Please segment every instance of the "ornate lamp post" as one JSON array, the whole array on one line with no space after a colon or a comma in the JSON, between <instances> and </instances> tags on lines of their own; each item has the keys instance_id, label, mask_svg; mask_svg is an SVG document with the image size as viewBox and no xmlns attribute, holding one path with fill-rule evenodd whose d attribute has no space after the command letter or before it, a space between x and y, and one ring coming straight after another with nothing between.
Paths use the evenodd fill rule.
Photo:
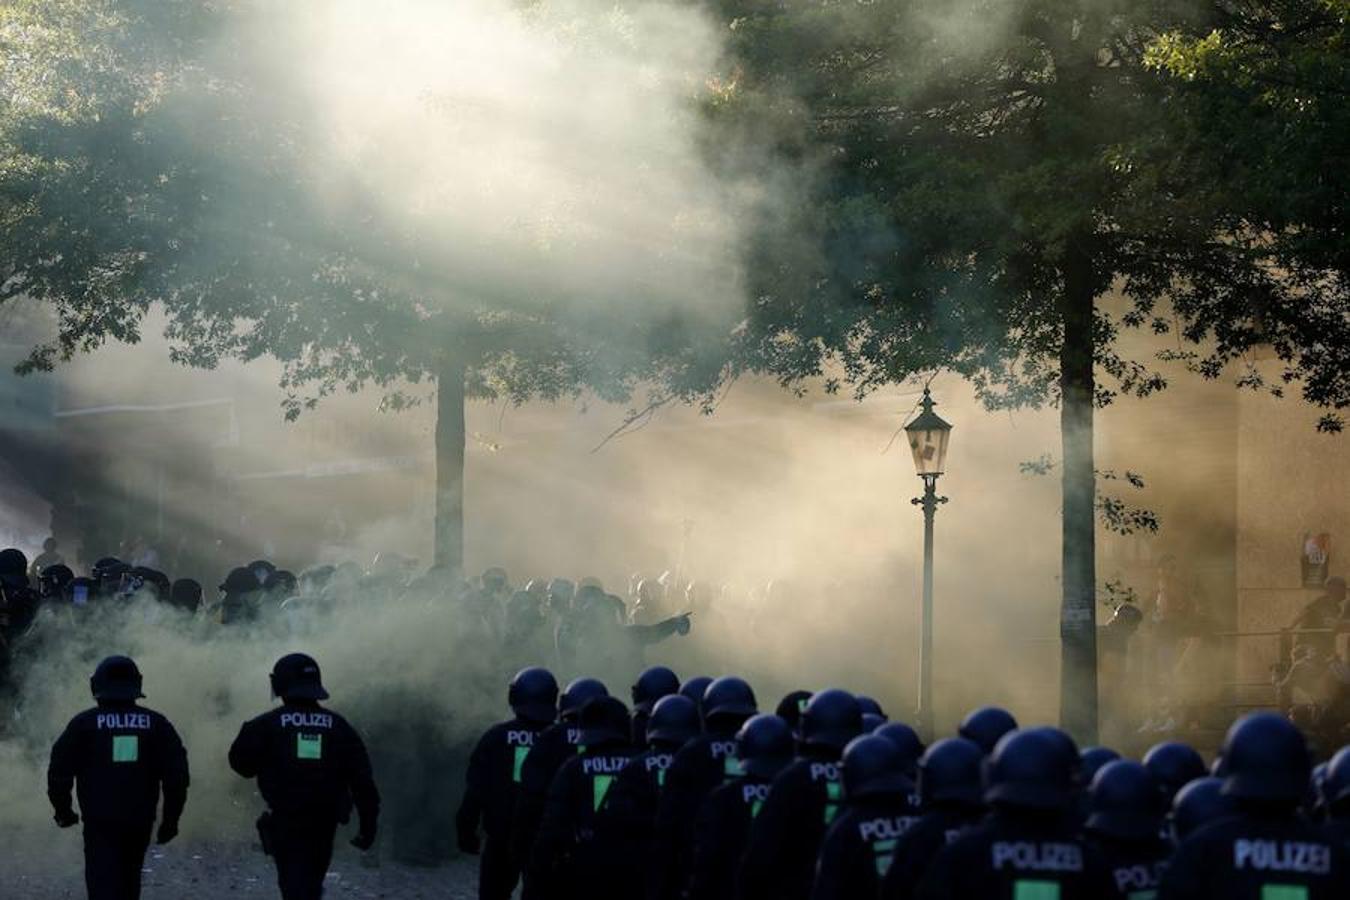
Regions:
<instances>
[{"instance_id":1,"label":"ornate lamp post","mask_svg":"<svg viewBox=\"0 0 1350 900\"><path fill-rule=\"evenodd\" d=\"M911 501L922 508L924 519L924 558L920 658L919 696L917 713L918 730L926 741L931 741L933 736L932 677L933 555L935 513L939 505L947 502L948 498L936 495L937 478L943 473L952 426L933 412L934 405L929 390L925 387L920 414L905 426L917 473L924 483L924 495Z\"/></svg>"}]
</instances>

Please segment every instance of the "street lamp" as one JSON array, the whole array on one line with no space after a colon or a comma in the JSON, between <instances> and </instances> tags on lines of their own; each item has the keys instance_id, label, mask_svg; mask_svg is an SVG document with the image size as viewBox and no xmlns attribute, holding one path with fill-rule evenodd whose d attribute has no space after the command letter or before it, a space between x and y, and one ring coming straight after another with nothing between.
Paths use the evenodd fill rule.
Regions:
<instances>
[{"instance_id":1,"label":"street lamp","mask_svg":"<svg viewBox=\"0 0 1350 900\"><path fill-rule=\"evenodd\" d=\"M932 629L934 521L937 507L949 499L936 494L936 483L944 468L952 426L933 412L934 405L929 390L925 386L920 413L912 422L905 426L918 476L924 481L924 492L922 497L912 499L911 503L922 507L924 518L924 558L918 711L918 730L925 740L931 740L933 735L932 688Z\"/></svg>"}]
</instances>

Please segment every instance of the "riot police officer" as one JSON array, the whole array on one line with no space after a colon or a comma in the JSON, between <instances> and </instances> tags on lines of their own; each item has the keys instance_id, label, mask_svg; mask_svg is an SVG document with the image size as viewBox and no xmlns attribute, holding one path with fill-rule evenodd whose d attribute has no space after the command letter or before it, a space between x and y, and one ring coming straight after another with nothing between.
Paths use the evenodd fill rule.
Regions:
<instances>
[{"instance_id":1,"label":"riot police officer","mask_svg":"<svg viewBox=\"0 0 1350 900\"><path fill-rule=\"evenodd\" d=\"M1137 762L1117 759L1102 766L1093 777L1088 794L1088 813L1085 830L1107 864L1117 899L1128 900L1144 893L1155 894L1171 848L1161 836L1164 810L1162 794L1146 768Z\"/></svg>"},{"instance_id":2,"label":"riot police officer","mask_svg":"<svg viewBox=\"0 0 1350 900\"><path fill-rule=\"evenodd\" d=\"M845 746L862 732L862 710L853 695L843 690L831 689L814 694L801 714L798 758L776 779L759 815L754 820L739 875L739 896L745 900L807 900L814 876L814 866L823 836L840 811L843 795L838 762Z\"/></svg>"},{"instance_id":3,"label":"riot police officer","mask_svg":"<svg viewBox=\"0 0 1350 900\"><path fill-rule=\"evenodd\" d=\"M841 762L845 808L828 830L822 844L811 900L847 900L878 897L883 877L890 868L898 841L918 820L911 798L914 786L906 772L907 762L898 745L876 734L855 738L845 749Z\"/></svg>"},{"instance_id":4,"label":"riot police officer","mask_svg":"<svg viewBox=\"0 0 1350 900\"><path fill-rule=\"evenodd\" d=\"M1070 814L1077 784L1078 754L1069 737L1056 729L1041 727L1010 732L1000 739L988 761L985 798L994 811L984 822L968 830L940 850L919 885L916 895L923 898L976 897L1003 900L1056 897L1062 900L1094 900L1112 895L1106 868L1099 855L1078 836Z\"/></svg>"},{"instance_id":5,"label":"riot police officer","mask_svg":"<svg viewBox=\"0 0 1350 900\"><path fill-rule=\"evenodd\" d=\"M257 822L264 852L274 857L282 900L316 900L321 897L337 825L349 822L353 804L360 824L351 844L364 852L374 846L380 803L367 750L356 730L341 716L319 704L330 696L323 687L319 665L308 655L293 653L278 659L270 676L272 692L283 704L243 724L229 751L229 764L242 778L257 778L259 791L268 808Z\"/></svg>"},{"instance_id":6,"label":"riot police officer","mask_svg":"<svg viewBox=\"0 0 1350 900\"><path fill-rule=\"evenodd\" d=\"M917 766L917 790L923 814L918 821L901 836L895 848L892 863L882 883L881 896L887 900L909 900L937 852L983 815L981 772L984 753L978 744L963 737L938 740L925 751Z\"/></svg>"},{"instance_id":7,"label":"riot police officer","mask_svg":"<svg viewBox=\"0 0 1350 900\"><path fill-rule=\"evenodd\" d=\"M567 760L578 753L582 738L578 720L582 708L593 700L608 696L608 690L603 683L593 678L578 678L569 683L560 696L558 706L558 721L536 736L533 748L523 761L511 837L512 854L517 866L523 868L531 856L549 788L555 775ZM532 890L527 877L522 893L524 897L531 896Z\"/></svg>"},{"instance_id":8,"label":"riot police officer","mask_svg":"<svg viewBox=\"0 0 1350 900\"><path fill-rule=\"evenodd\" d=\"M1180 741L1168 741L1153 746L1145 754L1142 760L1143 764L1155 781L1164 798L1165 807L1170 807L1175 796L1190 781L1208 775L1208 770L1203 759L1195 749Z\"/></svg>"},{"instance_id":9,"label":"riot police officer","mask_svg":"<svg viewBox=\"0 0 1350 900\"><path fill-rule=\"evenodd\" d=\"M1273 713L1254 713L1239 720L1228 730L1222 752L1223 793L1234 801L1234 813L1194 832L1181 844L1163 876L1159 897L1163 900L1222 897L1237 900L1299 897L1303 900L1326 900L1350 896L1350 860L1345 849L1319 828L1296 815L1312 767L1304 735L1286 719Z\"/></svg>"},{"instance_id":10,"label":"riot police officer","mask_svg":"<svg viewBox=\"0 0 1350 900\"><path fill-rule=\"evenodd\" d=\"M512 718L494 725L482 735L470 757L466 777L466 788L456 819L458 846L464 853L477 854L480 850L478 828L481 821L486 838L479 870L479 897L483 900L506 900L514 890L519 874L510 851L510 832L525 761L532 749L537 735L554 722L557 710L558 686L554 676L546 668L525 668L514 676L508 687L508 703L514 714Z\"/></svg>"},{"instance_id":11,"label":"riot police officer","mask_svg":"<svg viewBox=\"0 0 1350 900\"><path fill-rule=\"evenodd\" d=\"M1325 827L1329 834L1350 851L1350 746L1341 748L1328 764L1326 775L1321 786L1323 804L1326 811L1327 821Z\"/></svg>"},{"instance_id":12,"label":"riot police officer","mask_svg":"<svg viewBox=\"0 0 1350 900\"><path fill-rule=\"evenodd\" d=\"M634 896L641 888L622 877L626 860L616 858L596 836L595 820L616 778L628 765L632 755L630 716L623 702L608 696L592 700L579 711L581 751L563 764L552 780L527 869L527 897L580 897L583 884L587 896L620 900Z\"/></svg>"},{"instance_id":13,"label":"riot police officer","mask_svg":"<svg viewBox=\"0 0 1350 900\"><path fill-rule=\"evenodd\" d=\"M179 735L163 715L135 704L142 696L142 677L133 659L112 655L98 665L89 683L97 706L74 717L53 746L48 773L48 793L58 826L66 829L84 819L85 876L89 900L134 900L140 896L141 873L162 789L164 801L156 842L163 845L176 837L189 783L188 759ZM81 813L75 814L71 799L74 786Z\"/></svg>"},{"instance_id":14,"label":"riot police officer","mask_svg":"<svg viewBox=\"0 0 1350 900\"><path fill-rule=\"evenodd\" d=\"M1233 801L1222 793L1223 779L1209 776L1191 781L1176 794L1169 817L1170 823L1169 836L1173 845L1178 845L1202 826L1232 814L1234 810Z\"/></svg>"},{"instance_id":15,"label":"riot police officer","mask_svg":"<svg viewBox=\"0 0 1350 900\"><path fill-rule=\"evenodd\" d=\"M742 724L757 712L757 699L748 682L734 676L724 676L710 683L702 699L701 707L704 733L691 740L676 753L669 769L657 812L653 850L653 899L676 897L682 892L689 872L695 821L702 802L715 787L740 774L735 752L735 736Z\"/></svg>"},{"instance_id":16,"label":"riot police officer","mask_svg":"<svg viewBox=\"0 0 1350 900\"><path fill-rule=\"evenodd\" d=\"M646 727L647 749L634 757L615 782L599 818L598 827L612 835L609 839L613 846L623 845L629 857L646 857L653 832L659 803L676 752L700 733L700 722L695 703L678 693L662 698L656 705Z\"/></svg>"},{"instance_id":17,"label":"riot police officer","mask_svg":"<svg viewBox=\"0 0 1350 900\"><path fill-rule=\"evenodd\" d=\"M958 735L974 742L988 755L992 753L998 742L1004 735L1018 729L1018 723L1011 713L1001 707L989 706L979 708L967 714L958 727Z\"/></svg>"},{"instance_id":18,"label":"riot police officer","mask_svg":"<svg viewBox=\"0 0 1350 900\"><path fill-rule=\"evenodd\" d=\"M664 666L653 666L644 670L631 688L633 707L632 719L633 723L633 741L635 745L643 745L647 739L647 721L656 703L663 698L679 692L680 682L675 672Z\"/></svg>"},{"instance_id":19,"label":"riot police officer","mask_svg":"<svg viewBox=\"0 0 1350 900\"><path fill-rule=\"evenodd\" d=\"M793 732L787 721L774 714L760 714L746 721L736 734L736 752L741 774L712 791L702 805L696 822L687 900L731 900L735 895L735 882L753 820L757 817L769 793L770 785L792 761L794 746Z\"/></svg>"},{"instance_id":20,"label":"riot police officer","mask_svg":"<svg viewBox=\"0 0 1350 900\"><path fill-rule=\"evenodd\" d=\"M902 768L908 778L913 781L917 773L917 765L925 750L922 740L911 726L902 722L885 722L876 728L873 733L888 740L895 745L901 756Z\"/></svg>"}]
</instances>

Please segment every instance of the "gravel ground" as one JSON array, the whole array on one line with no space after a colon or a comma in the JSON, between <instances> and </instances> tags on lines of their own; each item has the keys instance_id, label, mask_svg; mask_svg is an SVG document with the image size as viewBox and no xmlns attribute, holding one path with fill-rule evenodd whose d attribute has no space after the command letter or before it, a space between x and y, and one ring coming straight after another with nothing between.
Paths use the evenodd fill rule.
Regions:
<instances>
[{"instance_id":1,"label":"gravel ground","mask_svg":"<svg viewBox=\"0 0 1350 900\"><path fill-rule=\"evenodd\" d=\"M198 844L176 841L165 847L152 846L146 856L142 895L145 900L223 900L237 897L278 898L271 862L250 844ZM377 867L369 866L356 851L339 845L326 882L325 898L389 898L393 900L469 900L476 895L476 861L462 858L438 867L420 868L386 861ZM29 843L6 841L0 850L0 895L9 900L75 900L85 897L79 829L51 834L35 849L20 850Z\"/></svg>"}]
</instances>

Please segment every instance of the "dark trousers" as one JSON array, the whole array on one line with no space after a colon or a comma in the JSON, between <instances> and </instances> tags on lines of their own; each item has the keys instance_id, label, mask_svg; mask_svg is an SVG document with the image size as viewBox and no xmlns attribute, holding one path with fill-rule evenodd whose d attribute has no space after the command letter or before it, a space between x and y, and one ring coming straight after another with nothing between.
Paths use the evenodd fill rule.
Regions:
<instances>
[{"instance_id":1,"label":"dark trousers","mask_svg":"<svg viewBox=\"0 0 1350 900\"><path fill-rule=\"evenodd\" d=\"M519 874L510 850L509 835L494 836L489 834L483 846L480 858L479 887L478 896L480 900L509 900L519 878Z\"/></svg>"},{"instance_id":2,"label":"dark trousers","mask_svg":"<svg viewBox=\"0 0 1350 900\"><path fill-rule=\"evenodd\" d=\"M86 822L83 829L86 885L89 900L136 900L140 897L142 868L154 822L137 825Z\"/></svg>"},{"instance_id":3,"label":"dark trousers","mask_svg":"<svg viewBox=\"0 0 1350 900\"><path fill-rule=\"evenodd\" d=\"M277 869L278 883L283 900L318 900L322 897L324 880L331 860L336 826L336 822L290 821L273 816L271 828L271 852Z\"/></svg>"}]
</instances>

